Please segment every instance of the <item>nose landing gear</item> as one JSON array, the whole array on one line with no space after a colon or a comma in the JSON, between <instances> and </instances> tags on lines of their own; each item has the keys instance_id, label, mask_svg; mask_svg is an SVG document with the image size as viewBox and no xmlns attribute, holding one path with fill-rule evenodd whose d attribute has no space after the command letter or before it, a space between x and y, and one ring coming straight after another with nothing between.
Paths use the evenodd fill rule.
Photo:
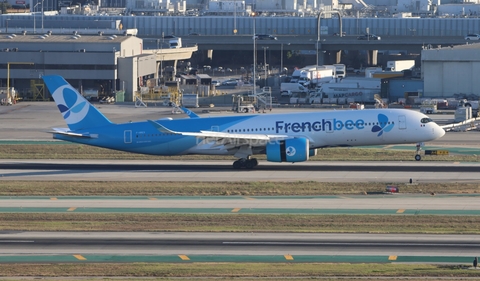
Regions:
<instances>
[{"instance_id":1,"label":"nose landing gear","mask_svg":"<svg viewBox=\"0 0 480 281\"><path fill-rule=\"evenodd\" d=\"M421 146L422 146L421 144L417 144L416 147L416 152L415 159L416 161L420 161L421 159L420 150L421 152Z\"/></svg>"}]
</instances>

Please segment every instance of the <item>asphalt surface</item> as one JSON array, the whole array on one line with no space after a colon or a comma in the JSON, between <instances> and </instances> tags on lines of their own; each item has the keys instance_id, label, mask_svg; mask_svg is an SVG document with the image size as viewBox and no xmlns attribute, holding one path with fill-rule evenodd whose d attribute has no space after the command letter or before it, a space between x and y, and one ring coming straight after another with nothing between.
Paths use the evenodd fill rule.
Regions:
<instances>
[{"instance_id":1,"label":"asphalt surface","mask_svg":"<svg viewBox=\"0 0 480 281\"><path fill-rule=\"evenodd\" d=\"M45 213L183 213L248 214L292 214L340 214L413 215L431 214L444 215L480 215L479 195L435 195L437 196L406 194L381 194L384 190L379 190L378 194L366 195L323 196L30 196L22 196L16 197L0 196L0 213L26 213L30 212Z\"/></svg>"},{"instance_id":2,"label":"asphalt surface","mask_svg":"<svg viewBox=\"0 0 480 281\"><path fill-rule=\"evenodd\" d=\"M480 163L470 163L422 161L361 162L310 161L299 163L273 163L260 161L259 165L253 170L243 169L239 170L233 169L231 161L198 161L152 160L138 161L114 160L0 160L0 181L19 180L62 180L69 181L73 180L92 181L237 181L307 181L330 182L409 182L411 178L413 183L430 182L475 182L480 180Z\"/></svg>"},{"instance_id":3,"label":"asphalt surface","mask_svg":"<svg viewBox=\"0 0 480 281\"><path fill-rule=\"evenodd\" d=\"M413 261L460 263L470 262L480 249L480 236L468 235L357 234L285 233L191 233L157 232L114 233L106 232L5 232L0 234L0 243L2 247L0 263L5 262L9 258L18 262L27 262L42 257L48 261L54 261L60 254L71 257L81 255L86 261L95 262L109 260L136 261L149 258L156 258L158 262L168 258L170 262L195 261L206 261L231 259L238 262L255 260L257 261L268 260L288 262L301 262L328 261L338 262L352 259L356 262L415 262ZM77 257L78 261L83 261Z\"/></svg>"}]
</instances>

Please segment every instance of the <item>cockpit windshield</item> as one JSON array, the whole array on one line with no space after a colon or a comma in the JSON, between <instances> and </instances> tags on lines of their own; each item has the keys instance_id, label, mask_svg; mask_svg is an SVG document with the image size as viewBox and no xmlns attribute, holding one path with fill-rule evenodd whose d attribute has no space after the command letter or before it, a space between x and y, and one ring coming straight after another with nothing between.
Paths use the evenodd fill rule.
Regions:
<instances>
[{"instance_id":1,"label":"cockpit windshield","mask_svg":"<svg viewBox=\"0 0 480 281\"><path fill-rule=\"evenodd\" d=\"M423 118L420 120L422 121L420 122L425 124L426 123L432 122L434 121L430 118Z\"/></svg>"}]
</instances>

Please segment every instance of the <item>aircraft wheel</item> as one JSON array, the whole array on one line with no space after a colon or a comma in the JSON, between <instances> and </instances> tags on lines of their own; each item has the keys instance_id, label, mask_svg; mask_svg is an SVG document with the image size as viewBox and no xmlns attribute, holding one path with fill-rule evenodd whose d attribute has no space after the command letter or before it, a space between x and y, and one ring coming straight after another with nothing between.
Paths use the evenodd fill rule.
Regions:
<instances>
[{"instance_id":1,"label":"aircraft wheel","mask_svg":"<svg viewBox=\"0 0 480 281\"><path fill-rule=\"evenodd\" d=\"M233 167L235 169L241 169L243 166L243 164L240 158L239 160L235 161L234 160Z\"/></svg>"},{"instance_id":2,"label":"aircraft wheel","mask_svg":"<svg viewBox=\"0 0 480 281\"><path fill-rule=\"evenodd\" d=\"M252 169L259 163L255 163L258 162L254 159L250 159L245 162L245 167L248 169Z\"/></svg>"},{"instance_id":3,"label":"aircraft wheel","mask_svg":"<svg viewBox=\"0 0 480 281\"><path fill-rule=\"evenodd\" d=\"M415 159L416 161L420 161L421 159L421 155L417 155L419 154L415 155Z\"/></svg>"}]
</instances>

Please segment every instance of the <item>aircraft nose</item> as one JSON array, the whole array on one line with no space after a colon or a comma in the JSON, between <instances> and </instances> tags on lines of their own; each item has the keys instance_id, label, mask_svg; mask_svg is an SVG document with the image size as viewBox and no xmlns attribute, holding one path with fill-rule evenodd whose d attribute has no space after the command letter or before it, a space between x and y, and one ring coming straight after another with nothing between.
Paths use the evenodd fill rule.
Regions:
<instances>
[{"instance_id":1,"label":"aircraft nose","mask_svg":"<svg viewBox=\"0 0 480 281\"><path fill-rule=\"evenodd\" d=\"M434 129L434 133L435 139L437 139L443 137L445 134L445 130L442 128L437 124L436 125Z\"/></svg>"}]
</instances>

